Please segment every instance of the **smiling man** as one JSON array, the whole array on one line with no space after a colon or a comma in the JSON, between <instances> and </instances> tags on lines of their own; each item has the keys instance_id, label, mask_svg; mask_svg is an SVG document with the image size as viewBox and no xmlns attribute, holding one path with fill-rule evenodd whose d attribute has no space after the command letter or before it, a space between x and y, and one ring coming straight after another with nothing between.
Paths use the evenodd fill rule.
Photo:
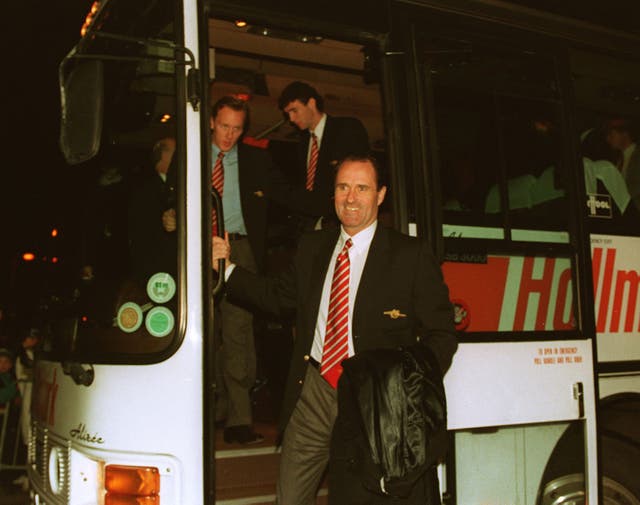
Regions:
<instances>
[{"instance_id":1,"label":"smiling man","mask_svg":"<svg viewBox=\"0 0 640 505\"><path fill-rule=\"evenodd\" d=\"M391 349L421 343L430 349L443 373L448 369L457 346L453 322L453 313L439 266L426 243L377 224L378 209L386 194L376 161L369 157L348 157L339 164L334 183L335 211L341 223L340 229L325 229L303 235L290 268L276 277L265 278L229 263L226 269L227 293L230 299L241 300L277 316L296 311L296 337L279 426L282 437L282 451L277 490L277 503L307 505L315 504L316 493L329 459L332 432L337 413L336 387L342 371L341 362L354 354L371 349ZM230 259L230 243L216 236L213 247L213 265L220 258Z\"/></svg>"}]
</instances>

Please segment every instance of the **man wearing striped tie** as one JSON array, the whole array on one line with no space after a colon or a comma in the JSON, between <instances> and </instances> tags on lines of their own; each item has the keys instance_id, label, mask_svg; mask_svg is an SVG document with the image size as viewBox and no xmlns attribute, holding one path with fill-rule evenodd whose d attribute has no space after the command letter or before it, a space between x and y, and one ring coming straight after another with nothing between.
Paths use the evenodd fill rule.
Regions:
<instances>
[{"instance_id":1,"label":"man wearing striped tie","mask_svg":"<svg viewBox=\"0 0 640 505\"><path fill-rule=\"evenodd\" d=\"M291 268L274 278L261 277L231 263L226 266L227 292L230 299L239 299L277 315L296 312L296 337L279 426L282 437L282 451L276 501L281 505L312 505L329 459L332 431L337 412L336 384L342 371L341 361L362 351L423 344L429 348L443 373L448 369L457 346L453 322L453 312L439 266L426 243L378 224L378 208L384 199L386 191L375 160L369 157L351 156L338 165L334 186L335 211L341 224L340 229L323 229L302 236ZM214 266L219 258L229 259L231 244L216 236L213 246Z\"/></svg>"},{"instance_id":2,"label":"man wearing striped tie","mask_svg":"<svg viewBox=\"0 0 640 505\"><path fill-rule=\"evenodd\" d=\"M362 123L356 118L330 116L324 112L324 99L315 88L304 82L296 81L286 86L280 95L278 104L287 119L301 131L301 137L298 147L298 164L295 171L296 182L294 186L297 191L290 193L287 207L299 215L302 230L318 229L337 223L332 201L335 169L338 161L351 154L366 155L369 151L368 135Z\"/></svg>"},{"instance_id":3,"label":"man wearing striped tie","mask_svg":"<svg viewBox=\"0 0 640 505\"><path fill-rule=\"evenodd\" d=\"M262 271L265 260L267 229L267 200L266 195L271 184L272 160L267 151L242 143L242 136L248 130L249 110L246 102L231 96L224 96L213 105L211 115L212 185L222 196L225 229L234 245L233 261L253 272ZM224 296L219 304L219 315L216 319L219 334L221 329L222 345L218 365L218 384L217 418L227 418L224 433L224 442L247 444L260 442L264 438L252 430L252 411L249 393L256 380L256 359L253 329L253 316L251 312L230 302ZM217 234L218 220L214 211L212 235Z\"/></svg>"}]
</instances>

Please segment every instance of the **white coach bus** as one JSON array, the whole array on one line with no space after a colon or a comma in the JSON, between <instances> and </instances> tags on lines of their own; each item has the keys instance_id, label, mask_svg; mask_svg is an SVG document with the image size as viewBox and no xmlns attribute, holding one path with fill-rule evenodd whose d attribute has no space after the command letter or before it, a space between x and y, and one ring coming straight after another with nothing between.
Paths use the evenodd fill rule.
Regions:
<instances>
[{"instance_id":1,"label":"white coach bus","mask_svg":"<svg viewBox=\"0 0 640 505\"><path fill-rule=\"evenodd\" d=\"M366 127L374 153L387 171L390 190L380 217L386 224L429 240L441 261L455 311L460 346L446 379L451 450L440 466L441 499L448 505L597 503L640 505L640 300L640 225L632 186L627 184L640 109L640 35L624 17L608 17L595 7L567 2L541 10L533 0L390 0L383 2L261 2L253 0L105 0L93 5L80 39L60 65L62 107L61 144L77 199L77 212L60 225L67 254L60 256L55 297L48 301L48 323L36 366L28 466L32 503L52 505L188 505L273 503L278 456L274 424L293 332L289 321L260 320L256 327L260 381L253 394L257 430L265 435L265 442L251 447L224 444L215 423L216 357L213 292L223 289L210 274L211 166L209 107L218 97L232 93L249 101L252 117L248 135L270 151L276 163L289 177L295 152L296 128L283 121L276 100L287 83L302 79L320 90L328 114L358 117ZM154 145L169 137L177 145L161 206L176 209L177 231L156 243L151 230L157 223L139 225L149 208L139 195L150 169ZM274 205L269 214L268 270L274 273L292 252L295 223L285 210ZM632 5L622 0L608 1L611 13ZM318 492L318 504L328 501L325 486Z\"/></svg>"}]
</instances>

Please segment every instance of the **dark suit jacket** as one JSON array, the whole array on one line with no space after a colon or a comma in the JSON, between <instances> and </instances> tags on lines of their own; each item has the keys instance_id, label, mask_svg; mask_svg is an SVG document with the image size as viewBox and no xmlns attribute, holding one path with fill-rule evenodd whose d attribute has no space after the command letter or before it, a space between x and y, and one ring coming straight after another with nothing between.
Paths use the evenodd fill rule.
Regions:
<instances>
[{"instance_id":1,"label":"dark suit jacket","mask_svg":"<svg viewBox=\"0 0 640 505\"><path fill-rule=\"evenodd\" d=\"M452 308L439 266L426 243L379 225L373 239L362 275L355 301L353 321L353 341L356 353L367 349L394 348L422 342L432 350L443 373L447 370L457 346L454 329ZM300 394L312 344L323 284L340 230L335 229L306 234L300 240L294 260L289 269L271 278L257 276L237 266L227 281L227 292L230 298L247 302L262 310L278 315L296 312L296 337L279 426L280 431L284 430ZM398 310L403 316L394 318L384 312Z\"/></svg>"},{"instance_id":2,"label":"dark suit jacket","mask_svg":"<svg viewBox=\"0 0 640 505\"><path fill-rule=\"evenodd\" d=\"M272 180L273 164L271 157L266 150L251 146L243 143L238 143L238 163L241 207L249 241L253 255L259 269L262 270L265 261L267 230L267 209L268 205L266 196Z\"/></svg>"},{"instance_id":3,"label":"dark suit jacket","mask_svg":"<svg viewBox=\"0 0 640 505\"><path fill-rule=\"evenodd\" d=\"M310 137L309 131L301 132L302 138L298 145L298 167L296 171L297 179L294 185L297 191L290 195L289 201L285 203L291 209L314 222L321 216L335 218L335 213L333 204L334 174L337 163L346 156L351 154L366 155L369 151L369 144L367 132L361 122L357 118L327 116L325 127L319 152L317 169L313 189L310 193L305 189L307 165L307 159Z\"/></svg>"}]
</instances>

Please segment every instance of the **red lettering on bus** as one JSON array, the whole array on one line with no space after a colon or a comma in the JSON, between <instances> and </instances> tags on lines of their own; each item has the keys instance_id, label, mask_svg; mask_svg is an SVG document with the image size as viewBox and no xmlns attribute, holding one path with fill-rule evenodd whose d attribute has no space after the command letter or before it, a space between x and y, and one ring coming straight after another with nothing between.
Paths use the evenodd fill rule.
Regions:
<instances>
[{"instance_id":1,"label":"red lettering on bus","mask_svg":"<svg viewBox=\"0 0 640 505\"><path fill-rule=\"evenodd\" d=\"M602 265L605 248L594 248L592 257L594 289L594 295L597 302L596 313L597 317L596 328L598 333L610 332L614 333L622 331L627 332L633 332L637 313L638 290L640 289L640 273L635 270L623 270L616 268L616 260L617 248L607 248L604 269L602 273ZM620 323L624 316L623 329ZM608 318L610 306L612 314ZM613 304L609 303L613 295ZM626 314L622 313L626 309Z\"/></svg>"},{"instance_id":2,"label":"red lettering on bus","mask_svg":"<svg viewBox=\"0 0 640 505\"><path fill-rule=\"evenodd\" d=\"M571 300L570 295L572 296L569 286L572 277L570 269L566 269L561 273L558 284L556 299L556 304L553 321L553 329L556 330L571 329L574 327L573 320L573 307L571 306L569 313L569 320L565 322L564 317L565 309L568 301Z\"/></svg>"},{"instance_id":3,"label":"red lettering on bus","mask_svg":"<svg viewBox=\"0 0 640 505\"><path fill-rule=\"evenodd\" d=\"M633 271L624 271L622 270L617 272L614 300L610 327L610 331L615 332L619 331L619 326L622 309L622 302L624 294L625 286L629 285L624 331L629 332L633 331L633 325L636 314L636 306L638 290L640 283L640 278L637 272Z\"/></svg>"},{"instance_id":4,"label":"red lettering on bus","mask_svg":"<svg viewBox=\"0 0 640 505\"><path fill-rule=\"evenodd\" d=\"M605 266L603 276L603 280L597 316L596 330L600 333L605 331L608 307L609 307L609 301L616 253L616 249L608 249L606 255ZM597 264L593 262L594 284L594 289L598 289L599 283L599 276L602 253L600 252L597 256L598 260ZM598 249L597 247L594 251ZM598 277L596 277L596 272Z\"/></svg>"},{"instance_id":5,"label":"red lettering on bus","mask_svg":"<svg viewBox=\"0 0 640 505\"><path fill-rule=\"evenodd\" d=\"M554 270L555 258L545 258L543 274L541 279L534 279L532 275L533 271L534 258L530 257L524 258L519 292L514 323L514 330L519 331L524 330L525 320L529 296L532 292L540 294L536 317L535 326L534 330L543 330L545 329Z\"/></svg>"}]
</instances>

